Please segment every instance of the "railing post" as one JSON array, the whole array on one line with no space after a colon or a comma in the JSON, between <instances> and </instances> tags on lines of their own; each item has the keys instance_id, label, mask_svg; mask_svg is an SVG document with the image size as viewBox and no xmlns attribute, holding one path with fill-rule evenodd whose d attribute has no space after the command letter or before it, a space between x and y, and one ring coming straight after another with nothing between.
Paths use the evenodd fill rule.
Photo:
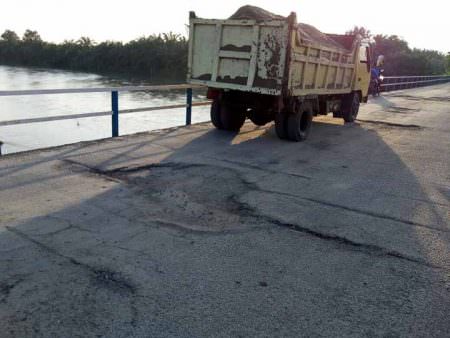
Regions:
<instances>
[{"instance_id":1,"label":"railing post","mask_svg":"<svg viewBox=\"0 0 450 338\"><path fill-rule=\"evenodd\" d=\"M190 125L191 124L192 106L192 88L187 88L186 93L186 125Z\"/></svg>"},{"instance_id":2,"label":"railing post","mask_svg":"<svg viewBox=\"0 0 450 338\"><path fill-rule=\"evenodd\" d=\"M112 137L118 137L119 135L119 114L118 95L118 91L112 91L111 94L112 115Z\"/></svg>"}]
</instances>

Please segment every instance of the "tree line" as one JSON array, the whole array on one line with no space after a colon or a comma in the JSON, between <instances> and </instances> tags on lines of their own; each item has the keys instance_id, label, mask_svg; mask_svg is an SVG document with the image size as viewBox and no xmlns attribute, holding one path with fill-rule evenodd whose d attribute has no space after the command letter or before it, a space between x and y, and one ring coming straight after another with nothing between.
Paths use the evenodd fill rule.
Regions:
<instances>
[{"instance_id":1,"label":"tree line","mask_svg":"<svg viewBox=\"0 0 450 338\"><path fill-rule=\"evenodd\" d=\"M166 79L167 82L185 80L187 65L188 42L186 38L178 34L168 33L142 37L127 43L112 41L97 43L87 37L82 37L77 40L68 40L59 44L43 41L38 32L27 29L21 39L14 31L7 30L1 35L0 44L0 64L18 66L41 67L90 72L101 74L114 74L147 79Z\"/></svg>"},{"instance_id":2,"label":"tree line","mask_svg":"<svg viewBox=\"0 0 450 338\"><path fill-rule=\"evenodd\" d=\"M372 54L375 60L380 55L385 55L385 63L383 67L386 75L391 76L422 75L442 75L450 72L450 54L446 55L438 51L433 50L419 49L415 48L411 49L406 41L395 35L373 35L367 28L355 26L352 30L347 31L346 34L359 34L372 42Z\"/></svg>"},{"instance_id":3,"label":"tree line","mask_svg":"<svg viewBox=\"0 0 450 338\"><path fill-rule=\"evenodd\" d=\"M101 74L114 74L153 80L161 82L184 81L186 75L188 44L187 38L177 34L171 33L146 36L126 43L111 41L96 43L88 37L82 37L77 40L68 40L59 44L43 41L38 32L27 29L21 38L13 31L7 29L0 37L0 64L52 68L91 72ZM373 42L373 53L375 57L381 54L385 56L385 75L440 75L450 72L450 56L433 50L411 49L406 41L395 35L372 35L369 30L362 27L355 27L346 34L360 34Z\"/></svg>"}]
</instances>

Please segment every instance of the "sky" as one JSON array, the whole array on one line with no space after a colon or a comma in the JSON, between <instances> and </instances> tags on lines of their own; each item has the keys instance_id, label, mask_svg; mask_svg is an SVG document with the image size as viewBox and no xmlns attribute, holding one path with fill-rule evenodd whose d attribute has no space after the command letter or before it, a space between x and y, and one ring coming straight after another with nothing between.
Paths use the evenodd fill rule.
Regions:
<instances>
[{"instance_id":1,"label":"sky","mask_svg":"<svg viewBox=\"0 0 450 338\"><path fill-rule=\"evenodd\" d=\"M449 6L447 0L429 0L425 1L405 0L384 0L372 1L350 0L252 0L218 0L165 0L161 1L141 0L27 0L0 0L0 33L7 29L15 30L20 36L27 28L38 31L44 40L56 42L87 36L98 42L106 40L125 41L152 34L171 31L187 36L188 12L193 9L198 17L211 18L227 18L243 5L250 4L262 7L277 14L287 15L292 11L296 11L298 21L310 24L327 33L342 33L356 25L365 27L377 34L395 34L408 41L410 47L433 49L443 52L450 52L450 31Z\"/></svg>"}]
</instances>

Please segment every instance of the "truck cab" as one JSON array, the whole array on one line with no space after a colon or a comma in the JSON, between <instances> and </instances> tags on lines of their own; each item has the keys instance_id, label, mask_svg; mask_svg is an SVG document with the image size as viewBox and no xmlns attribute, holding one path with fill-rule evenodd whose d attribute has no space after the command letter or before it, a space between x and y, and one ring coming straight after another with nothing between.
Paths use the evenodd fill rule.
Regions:
<instances>
[{"instance_id":1,"label":"truck cab","mask_svg":"<svg viewBox=\"0 0 450 338\"><path fill-rule=\"evenodd\" d=\"M354 86L353 90L361 93L361 101L367 102L370 81L371 79L371 48L369 43L363 40L360 44L356 62L356 70L355 77Z\"/></svg>"}]
</instances>

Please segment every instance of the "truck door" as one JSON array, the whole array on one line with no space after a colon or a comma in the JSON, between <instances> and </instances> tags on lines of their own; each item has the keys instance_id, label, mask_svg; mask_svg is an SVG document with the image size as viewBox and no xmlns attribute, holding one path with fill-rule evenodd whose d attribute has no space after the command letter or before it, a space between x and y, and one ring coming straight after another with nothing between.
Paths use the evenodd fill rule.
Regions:
<instances>
[{"instance_id":1,"label":"truck door","mask_svg":"<svg viewBox=\"0 0 450 338\"><path fill-rule=\"evenodd\" d=\"M356 67L357 71L356 72L356 76L355 89L356 91L360 90L363 98L367 97L370 81L370 73L371 69L370 56L369 46L362 44L359 48L359 55Z\"/></svg>"}]
</instances>

